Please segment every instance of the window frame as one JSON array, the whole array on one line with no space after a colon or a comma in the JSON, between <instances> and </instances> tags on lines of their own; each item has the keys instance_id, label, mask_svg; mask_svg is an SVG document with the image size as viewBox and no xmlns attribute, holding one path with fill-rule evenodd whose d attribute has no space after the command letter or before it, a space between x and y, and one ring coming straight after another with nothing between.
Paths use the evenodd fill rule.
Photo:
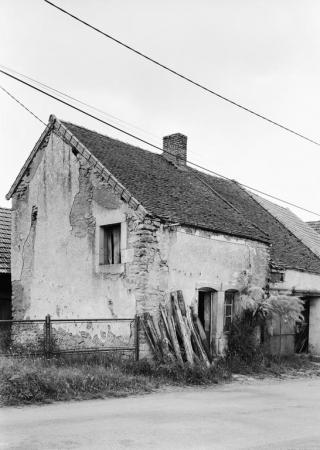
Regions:
<instances>
[{"instance_id":1,"label":"window frame","mask_svg":"<svg viewBox=\"0 0 320 450\"><path fill-rule=\"evenodd\" d=\"M229 331L234 315L234 308L235 298L236 292L225 292L224 307L224 323L223 327L224 331ZM231 313L227 314L227 310L228 306L230 308L230 312ZM227 319L230 319L229 323L227 323ZM229 295L232 298L228 299Z\"/></svg>"},{"instance_id":2,"label":"window frame","mask_svg":"<svg viewBox=\"0 0 320 450\"><path fill-rule=\"evenodd\" d=\"M121 223L114 223L112 224L104 225L100 226L99 247L99 265L113 266L114 265L121 264Z\"/></svg>"},{"instance_id":3,"label":"window frame","mask_svg":"<svg viewBox=\"0 0 320 450\"><path fill-rule=\"evenodd\" d=\"M283 271L278 271L272 270L270 273L270 282L271 284L282 283L285 281L285 272Z\"/></svg>"}]
</instances>

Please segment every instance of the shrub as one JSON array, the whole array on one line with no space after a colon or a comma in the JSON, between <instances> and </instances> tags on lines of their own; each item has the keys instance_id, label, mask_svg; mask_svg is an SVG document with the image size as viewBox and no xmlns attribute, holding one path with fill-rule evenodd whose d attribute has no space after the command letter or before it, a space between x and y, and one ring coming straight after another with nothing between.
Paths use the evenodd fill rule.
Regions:
<instances>
[{"instance_id":1,"label":"shrub","mask_svg":"<svg viewBox=\"0 0 320 450\"><path fill-rule=\"evenodd\" d=\"M261 333L264 328L269 334L273 335L273 325L275 321L283 320L293 326L302 320L303 301L297 297L281 295L275 295L267 296L261 288L254 286L246 286L241 294L235 310L235 316L229 330L229 334L227 356L228 363L232 371L241 371L258 372L270 366L272 357L266 344L261 341Z\"/></svg>"}]
</instances>

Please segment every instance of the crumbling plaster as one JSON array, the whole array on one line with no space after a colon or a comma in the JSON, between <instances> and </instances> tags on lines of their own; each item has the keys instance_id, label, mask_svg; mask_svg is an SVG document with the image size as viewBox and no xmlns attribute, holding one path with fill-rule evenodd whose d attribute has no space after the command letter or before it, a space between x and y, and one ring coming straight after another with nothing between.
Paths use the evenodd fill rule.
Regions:
<instances>
[{"instance_id":1,"label":"crumbling plaster","mask_svg":"<svg viewBox=\"0 0 320 450\"><path fill-rule=\"evenodd\" d=\"M239 288L248 281L263 287L267 278L269 253L268 245L248 240L232 238L205 231L169 225L147 215L143 220L81 155L55 135L51 135L32 163L29 171L23 178L13 196L13 245L12 250L13 272L13 310L15 318L42 318L49 313L54 318L132 317L147 311L157 314L159 302L168 303L170 291L179 289L183 291L187 303L196 305L198 289L205 287L213 289L218 292L221 317L223 317L224 290ZM99 265L99 226L121 222L121 263L114 266ZM31 221L32 211L36 206L37 212L36 220Z\"/></svg>"},{"instance_id":2,"label":"crumbling plaster","mask_svg":"<svg viewBox=\"0 0 320 450\"><path fill-rule=\"evenodd\" d=\"M95 213L101 221L101 190L108 200L107 206L120 209L125 220L134 217L134 213L122 202L80 156L71 152L70 147L55 136L51 136L47 146L38 158L32 162L37 164L37 170L29 170L34 174L25 176L20 185L24 187L22 194L19 188L14 195L13 202L14 215L13 222L13 244L12 251L13 273L13 310L15 318L42 318L48 313L55 317L132 317L135 313L135 300L133 294L128 293L121 274L106 273L97 270L95 249L96 223ZM31 225L31 213L34 206L38 209L36 224ZM107 220L108 211L105 211Z\"/></svg>"}]
</instances>

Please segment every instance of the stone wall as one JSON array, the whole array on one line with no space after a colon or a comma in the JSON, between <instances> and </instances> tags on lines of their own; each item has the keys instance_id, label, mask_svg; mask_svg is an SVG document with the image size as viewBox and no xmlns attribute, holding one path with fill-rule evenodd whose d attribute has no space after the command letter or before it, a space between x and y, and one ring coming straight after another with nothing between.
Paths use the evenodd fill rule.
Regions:
<instances>
[{"instance_id":1,"label":"stone wall","mask_svg":"<svg viewBox=\"0 0 320 450\"><path fill-rule=\"evenodd\" d=\"M179 289L183 291L187 304L197 306L198 290L209 287L217 293L217 313L222 333L224 291L231 289L238 289L248 281L263 287L267 279L269 251L266 245L252 241L227 237L191 228L171 227L157 219L139 215L85 158L55 135L51 135L42 145L13 197L12 273L13 289L13 313L15 319L43 319L47 313L53 318L115 318L131 317L146 311L157 315L159 303L168 303L170 292ZM121 264L105 265L99 263L99 232L101 226L121 223ZM142 351L147 350L147 344L143 339L141 345Z\"/></svg>"}]
</instances>

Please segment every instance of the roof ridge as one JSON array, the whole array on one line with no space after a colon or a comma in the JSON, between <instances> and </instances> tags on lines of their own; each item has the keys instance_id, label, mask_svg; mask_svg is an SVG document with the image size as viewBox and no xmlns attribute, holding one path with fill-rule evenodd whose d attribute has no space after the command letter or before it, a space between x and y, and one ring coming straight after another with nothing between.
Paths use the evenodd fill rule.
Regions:
<instances>
[{"instance_id":1,"label":"roof ridge","mask_svg":"<svg viewBox=\"0 0 320 450\"><path fill-rule=\"evenodd\" d=\"M140 149L141 150L149 152L158 155L160 154L147 149L143 148L139 146L131 144L131 143L112 137L109 136L109 135L98 132L98 131L87 128L81 125L79 125L69 121L63 120L58 119L54 116L56 120L60 121L58 122L69 124L76 127L81 128L87 131L89 131L98 135L120 143L123 144L123 143L131 147ZM157 151L161 151L160 147Z\"/></svg>"}]
</instances>

